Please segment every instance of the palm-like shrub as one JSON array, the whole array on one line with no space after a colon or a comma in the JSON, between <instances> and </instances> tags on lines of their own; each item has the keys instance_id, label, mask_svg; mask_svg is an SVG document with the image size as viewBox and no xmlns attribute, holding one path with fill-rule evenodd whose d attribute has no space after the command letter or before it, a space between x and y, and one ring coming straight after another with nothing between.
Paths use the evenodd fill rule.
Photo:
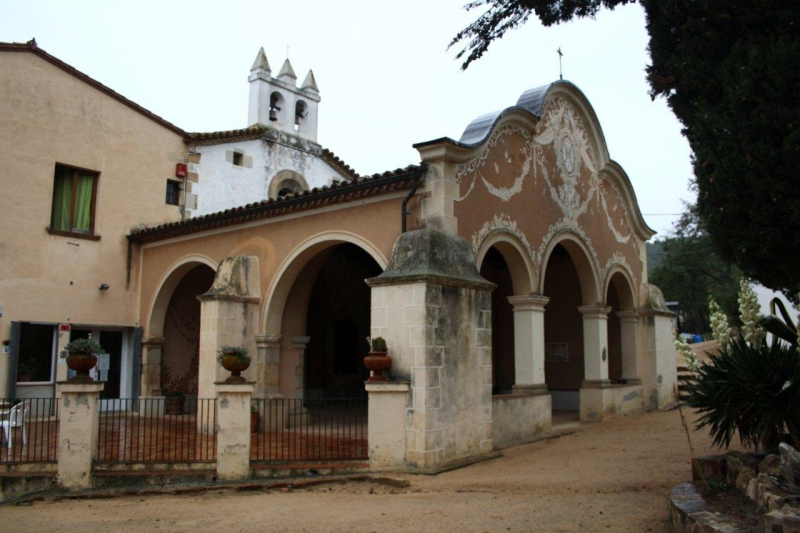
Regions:
<instances>
[{"instance_id":1,"label":"palm-like shrub","mask_svg":"<svg viewBox=\"0 0 800 533\"><path fill-rule=\"evenodd\" d=\"M715 446L729 446L735 432L739 434L740 442L746 446L759 446L765 450L772 450L780 443L783 431L788 431L796 447L800 438L800 357L795 349L781 342L754 347L740 338L732 340L728 348L719 354L708 354L710 362L699 367L694 377L687 386L687 404L696 409L700 415L696 428L709 427Z\"/></svg>"}]
</instances>

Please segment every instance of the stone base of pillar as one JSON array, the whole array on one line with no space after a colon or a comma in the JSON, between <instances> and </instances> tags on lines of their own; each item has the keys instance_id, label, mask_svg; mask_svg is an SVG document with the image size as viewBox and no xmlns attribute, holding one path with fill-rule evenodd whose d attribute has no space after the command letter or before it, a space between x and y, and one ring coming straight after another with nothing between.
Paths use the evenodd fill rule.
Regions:
<instances>
[{"instance_id":1,"label":"stone base of pillar","mask_svg":"<svg viewBox=\"0 0 800 533\"><path fill-rule=\"evenodd\" d=\"M503 444L508 445L519 442L524 442L548 432L552 425L552 398L550 394L543 393L527 394L515 394L509 395L497 395L492 397L493 433L494 446Z\"/></svg>"},{"instance_id":2,"label":"stone base of pillar","mask_svg":"<svg viewBox=\"0 0 800 533\"><path fill-rule=\"evenodd\" d=\"M548 394L548 388L546 384L524 385L518 385L516 384L512 386L512 394L519 395L541 395Z\"/></svg>"},{"instance_id":3,"label":"stone base of pillar","mask_svg":"<svg viewBox=\"0 0 800 533\"><path fill-rule=\"evenodd\" d=\"M215 382L217 397L217 422L218 426L217 441L217 475L220 480L238 480L247 479L250 474L250 412L251 397L254 387L254 383L233 383Z\"/></svg>"},{"instance_id":4,"label":"stone base of pillar","mask_svg":"<svg viewBox=\"0 0 800 533\"><path fill-rule=\"evenodd\" d=\"M58 476L58 484L69 489L85 489L92 487L92 466L97 450L99 431L99 396L104 387L104 382L79 383L75 382L58 382L58 391L61 398L58 439L59 443Z\"/></svg>"},{"instance_id":5,"label":"stone base of pillar","mask_svg":"<svg viewBox=\"0 0 800 533\"><path fill-rule=\"evenodd\" d=\"M634 384L596 387L587 387L584 381L584 387L580 391L580 420L587 422L602 421L625 413L638 411L644 408L643 386Z\"/></svg>"},{"instance_id":6,"label":"stone base of pillar","mask_svg":"<svg viewBox=\"0 0 800 533\"><path fill-rule=\"evenodd\" d=\"M402 468L406 466L406 412L408 405L409 383L367 383L365 387L369 395L368 410L368 434L370 469L375 470L381 470Z\"/></svg>"}]
</instances>

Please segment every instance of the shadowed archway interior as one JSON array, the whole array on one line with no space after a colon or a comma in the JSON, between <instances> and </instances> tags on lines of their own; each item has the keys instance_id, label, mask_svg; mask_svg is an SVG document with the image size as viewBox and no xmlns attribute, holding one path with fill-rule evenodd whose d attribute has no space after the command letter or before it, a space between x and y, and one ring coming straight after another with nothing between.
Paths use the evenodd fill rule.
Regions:
<instances>
[{"instance_id":1,"label":"shadowed archway interior","mask_svg":"<svg viewBox=\"0 0 800 533\"><path fill-rule=\"evenodd\" d=\"M487 280L497 285L491 296L492 303L492 394L503 394L512 392L512 388L515 383L515 367L514 360L515 354L514 319L513 308L508 299L514 292L511 272L502 254L493 246L487 251L480 269L480 275Z\"/></svg>"}]
</instances>

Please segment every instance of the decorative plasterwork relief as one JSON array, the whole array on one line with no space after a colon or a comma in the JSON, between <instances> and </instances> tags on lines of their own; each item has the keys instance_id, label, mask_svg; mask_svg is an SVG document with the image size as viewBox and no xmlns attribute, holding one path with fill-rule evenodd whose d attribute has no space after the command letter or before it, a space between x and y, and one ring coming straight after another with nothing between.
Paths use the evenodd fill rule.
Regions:
<instances>
[{"instance_id":1,"label":"decorative plasterwork relief","mask_svg":"<svg viewBox=\"0 0 800 533\"><path fill-rule=\"evenodd\" d=\"M472 177L466 193L456 201L462 201L474 190L477 179L479 177L489 193L505 202L507 202L522 190L523 182L533 168L535 177L535 169L533 163L534 138L527 130L515 125L506 125L496 130L492 135L485 149L474 159L468 163L456 167L456 174L455 181L460 184L467 178ZM483 174L488 169L483 168L491 151L499 144L509 146L509 136L515 133L520 134L525 140L523 147L506 149L501 162L515 168L518 161L522 162L520 170L516 176L512 185L508 187L494 185ZM501 165L495 160L487 172L501 175Z\"/></svg>"},{"instance_id":2,"label":"decorative plasterwork relief","mask_svg":"<svg viewBox=\"0 0 800 533\"><path fill-rule=\"evenodd\" d=\"M534 255L533 260L535 271L535 279L541 279L541 270L545 259L545 255L550 244L558 235L565 233L572 233L578 236L585 245L588 250L593 269L597 272L599 269L600 260L590 238L576 222L568 217L565 217L550 225L539 246Z\"/></svg>"},{"instance_id":3,"label":"decorative plasterwork relief","mask_svg":"<svg viewBox=\"0 0 800 533\"><path fill-rule=\"evenodd\" d=\"M531 246L527 238L522 230L518 228L517 223L506 213L495 214L492 221L485 222L481 229L473 234L472 239L472 245L473 251L476 257L481 246L490 235L500 232L506 232L515 236L525 249L529 258L533 261L534 254Z\"/></svg>"},{"instance_id":4,"label":"decorative plasterwork relief","mask_svg":"<svg viewBox=\"0 0 800 533\"><path fill-rule=\"evenodd\" d=\"M601 282L606 282L609 274L614 267L618 266L625 270L629 277L629 278L633 284L636 279L630 266L624 256L619 252L615 252L611 258L606 262L601 271Z\"/></svg>"}]
</instances>

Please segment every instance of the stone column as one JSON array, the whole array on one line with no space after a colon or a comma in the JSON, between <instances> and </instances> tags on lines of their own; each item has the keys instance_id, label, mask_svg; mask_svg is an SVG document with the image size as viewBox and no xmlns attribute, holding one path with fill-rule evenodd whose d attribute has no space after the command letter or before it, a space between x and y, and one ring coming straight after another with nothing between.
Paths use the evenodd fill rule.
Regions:
<instances>
[{"instance_id":1,"label":"stone column","mask_svg":"<svg viewBox=\"0 0 800 533\"><path fill-rule=\"evenodd\" d=\"M254 389L254 383L233 383L215 382L217 401L217 479L228 481L247 479L250 475L250 412L251 396Z\"/></svg>"},{"instance_id":2,"label":"stone column","mask_svg":"<svg viewBox=\"0 0 800 533\"><path fill-rule=\"evenodd\" d=\"M366 383L366 389L369 395L368 410L368 434L370 467L374 470L382 470L406 467L406 424L409 390L409 383Z\"/></svg>"},{"instance_id":3,"label":"stone column","mask_svg":"<svg viewBox=\"0 0 800 533\"><path fill-rule=\"evenodd\" d=\"M622 378L628 384L637 385L641 383L638 371L638 359L637 348L639 344L638 334L639 330L639 313L635 311L621 311L616 313L620 320L621 338Z\"/></svg>"},{"instance_id":4,"label":"stone column","mask_svg":"<svg viewBox=\"0 0 800 533\"><path fill-rule=\"evenodd\" d=\"M581 421L601 421L611 415L610 410L612 399L610 392L611 383L608 376L607 317L612 308L601 305L591 305L577 308L583 316L584 358L585 377L580 392L580 415Z\"/></svg>"},{"instance_id":5,"label":"stone column","mask_svg":"<svg viewBox=\"0 0 800 533\"><path fill-rule=\"evenodd\" d=\"M256 369L257 373L256 384L256 396L263 397L268 394L273 394L278 392L279 386L279 371L280 355L281 335L262 334L255 337L257 349Z\"/></svg>"},{"instance_id":6,"label":"stone column","mask_svg":"<svg viewBox=\"0 0 800 533\"><path fill-rule=\"evenodd\" d=\"M577 308L583 316L584 358L585 380L583 386L606 386L611 384L608 377L607 320L611 307L600 305L591 305Z\"/></svg>"},{"instance_id":7,"label":"stone column","mask_svg":"<svg viewBox=\"0 0 800 533\"><path fill-rule=\"evenodd\" d=\"M371 336L385 338L393 363L389 379L411 383L407 417L391 418L400 427L384 429L396 435L405 430L406 468L437 470L450 463L476 458L493 450L491 378L491 304L490 291L495 287L478 274L470 245L460 237L432 229L424 229L404 233L398 238L386 272L366 281L372 287Z\"/></svg>"},{"instance_id":8,"label":"stone column","mask_svg":"<svg viewBox=\"0 0 800 533\"><path fill-rule=\"evenodd\" d=\"M161 369L162 347L164 341L164 337L146 337L142 339L140 397L157 397L162 396L161 383Z\"/></svg>"},{"instance_id":9,"label":"stone column","mask_svg":"<svg viewBox=\"0 0 800 533\"><path fill-rule=\"evenodd\" d=\"M97 450L99 431L99 396L104 387L104 382L77 383L71 382L58 382L58 391L62 403L59 415L59 435L58 484L69 489L85 489L92 487L92 466Z\"/></svg>"},{"instance_id":10,"label":"stone column","mask_svg":"<svg viewBox=\"0 0 800 533\"><path fill-rule=\"evenodd\" d=\"M214 383L227 377L226 373L217 362L217 353L223 345L247 347L252 357L257 360L255 336L258 330L260 294L259 265L258 258L237 256L227 258L219 264L214 283L208 292L197 297L201 304L198 391L198 399L213 398L216 393ZM250 368L243 375L252 382L256 377L256 365L251 364Z\"/></svg>"},{"instance_id":11,"label":"stone column","mask_svg":"<svg viewBox=\"0 0 800 533\"><path fill-rule=\"evenodd\" d=\"M544 343L544 308L550 298L540 295L530 295L528 296L512 296L508 298L513 307L514 314L515 358L515 382L513 389L515 393L530 394L543 394L547 392L547 386L545 382L544 363L545 348Z\"/></svg>"}]
</instances>

